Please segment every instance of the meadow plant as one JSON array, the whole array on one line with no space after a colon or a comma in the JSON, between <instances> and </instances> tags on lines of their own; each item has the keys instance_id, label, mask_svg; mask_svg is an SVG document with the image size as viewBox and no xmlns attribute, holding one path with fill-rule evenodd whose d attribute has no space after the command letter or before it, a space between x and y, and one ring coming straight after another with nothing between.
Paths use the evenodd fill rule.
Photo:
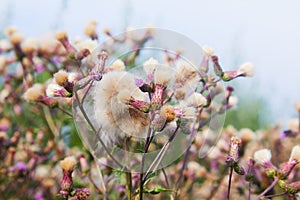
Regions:
<instances>
[{"instance_id":1,"label":"meadow plant","mask_svg":"<svg viewBox=\"0 0 300 200\"><path fill-rule=\"evenodd\" d=\"M109 29L105 29L102 35L97 32L97 22L91 20L85 28L84 32L88 38L82 39L77 38L72 42L66 32L60 30L53 36L40 39L24 38L16 27L8 27L5 32L6 37L0 40L0 71L2 84L0 88L0 151L0 195L2 199L119 199L296 199L300 188L300 175L299 171L300 153L299 139L300 135L299 119L292 120L289 125L289 130L281 131L278 126L254 132L246 127L238 130L231 126L222 128L226 112L232 108L237 107L238 100L233 94L235 89L226 83L240 77L253 77L253 67L251 63L245 63L235 70L227 71L222 67L212 48L204 46L197 53L196 59L191 61L186 49L176 49L168 47L149 49L156 37L174 36L170 31L151 28L136 30L128 29L122 34L115 36ZM295 109L300 114L300 107L298 102Z\"/></svg>"}]
</instances>

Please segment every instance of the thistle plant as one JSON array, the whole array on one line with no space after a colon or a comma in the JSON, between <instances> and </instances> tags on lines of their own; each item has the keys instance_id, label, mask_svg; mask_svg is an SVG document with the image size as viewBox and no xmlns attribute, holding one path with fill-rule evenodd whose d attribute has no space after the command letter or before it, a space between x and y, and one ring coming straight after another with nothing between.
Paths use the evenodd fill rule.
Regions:
<instances>
[{"instance_id":1,"label":"thistle plant","mask_svg":"<svg viewBox=\"0 0 300 200\"><path fill-rule=\"evenodd\" d=\"M255 132L246 128L238 130L230 126L222 129L225 113L237 106L238 100L234 95L235 91L228 83L239 77L253 76L253 67L251 63L245 63L233 70L227 70L211 47L205 46L193 50L193 54L187 49L172 45L174 41L181 41L183 47L186 42L190 48L194 44L186 38L171 31L151 28L132 30L127 29L123 34L115 35L109 29L105 29L101 35L97 30L97 22L91 20L84 29L87 38L73 40L65 31L57 31L51 38L41 39L26 38L14 27L7 27L6 37L0 40L0 111L0 159L0 199L18 198L39 199L180 199L258 199L277 197L294 199L299 191L299 119L292 120L287 131L282 131L277 127ZM172 42L168 43L169 39L158 40L167 34ZM295 107L299 114L299 104Z\"/></svg>"}]
</instances>

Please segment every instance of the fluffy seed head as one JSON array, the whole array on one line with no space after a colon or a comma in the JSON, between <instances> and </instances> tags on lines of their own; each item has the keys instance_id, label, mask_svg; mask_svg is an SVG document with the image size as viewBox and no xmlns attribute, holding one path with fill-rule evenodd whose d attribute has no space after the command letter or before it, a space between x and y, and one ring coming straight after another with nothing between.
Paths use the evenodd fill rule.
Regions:
<instances>
[{"instance_id":1,"label":"fluffy seed head","mask_svg":"<svg viewBox=\"0 0 300 200\"><path fill-rule=\"evenodd\" d=\"M295 109L296 107L297 112L300 112L300 102L296 102L295 105Z\"/></svg>"},{"instance_id":2,"label":"fluffy seed head","mask_svg":"<svg viewBox=\"0 0 300 200\"><path fill-rule=\"evenodd\" d=\"M196 93L196 92L192 94L188 99L188 105L190 106L199 107L203 106L207 104L207 100L206 99L202 94L198 93Z\"/></svg>"},{"instance_id":3,"label":"fluffy seed head","mask_svg":"<svg viewBox=\"0 0 300 200\"><path fill-rule=\"evenodd\" d=\"M53 83L52 83L48 85L46 91L46 95L49 97L53 97L64 96L64 97L68 95L66 94L67 92L64 87L61 86L57 84Z\"/></svg>"},{"instance_id":4,"label":"fluffy seed head","mask_svg":"<svg viewBox=\"0 0 300 200\"><path fill-rule=\"evenodd\" d=\"M240 72L244 74L244 76L248 77L252 77L254 74L254 68L252 63L248 62L243 64L242 65L239 69Z\"/></svg>"},{"instance_id":5,"label":"fluffy seed head","mask_svg":"<svg viewBox=\"0 0 300 200\"><path fill-rule=\"evenodd\" d=\"M44 95L45 89L43 85L41 84L34 84L32 87L27 90L24 94L24 99L28 101L35 101L39 99L40 97Z\"/></svg>"},{"instance_id":6,"label":"fluffy seed head","mask_svg":"<svg viewBox=\"0 0 300 200\"><path fill-rule=\"evenodd\" d=\"M119 59L117 59L117 60L113 62L113 63L110 67L110 69L115 70L125 70L125 65L123 61Z\"/></svg>"},{"instance_id":7,"label":"fluffy seed head","mask_svg":"<svg viewBox=\"0 0 300 200\"><path fill-rule=\"evenodd\" d=\"M155 69L159 66L159 62L155 59L153 58L151 58L149 59L143 63L143 67L146 73L148 74L153 73Z\"/></svg>"},{"instance_id":8,"label":"fluffy seed head","mask_svg":"<svg viewBox=\"0 0 300 200\"><path fill-rule=\"evenodd\" d=\"M161 67L163 66L159 67L155 70L154 77L154 81L157 85L158 84L166 86L170 83L172 75L172 73L170 69L171 68L165 67Z\"/></svg>"},{"instance_id":9,"label":"fluffy seed head","mask_svg":"<svg viewBox=\"0 0 300 200\"><path fill-rule=\"evenodd\" d=\"M263 149L256 151L254 154L254 158L255 162L261 165L265 165L263 164L271 161L271 159L272 155L270 150L268 149Z\"/></svg>"},{"instance_id":10,"label":"fluffy seed head","mask_svg":"<svg viewBox=\"0 0 300 200\"><path fill-rule=\"evenodd\" d=\"M176 114L173 106L169 105L166 105L162 107L160 113L163 118L166 119L167 122L170 122L174 120L176 116Z\"/></svg>"},{"instance_id":11,"label":"fluffy seed head","mask_svg":"<svg viewBox=\"0 0 300 200\"><path fill-rule=\"evenodd\" d=\"M98 82L95 86L94 93L94 101L95 119L98 126L102 127L103 135L103 140L107 142L114 141L125 136L126 134L131 135L138 137L143 137L147 133L147 129L150 121L148 113L144 113L130 106L126 102L131 96L137 100L145 101L149 100L147 95L141 92L135 84L133 75L127 72L123 71L111 71L103 75L102 80Z\"/></svg>"},{"instance_id":12,"label":"fluffy seed head","mask_svg":"<svg viewBox=\"0 0 300 200\"><path fill-rule=\"evenodd\" d=\"M213 53L213 48L210 47L206 45L205 44L202 48L203 52L208 56L209 56L213 55L214 51Z\"/></svg>"},{"instance_id":13,"label":"fluffy seed head","mask_svg":"<svg viewBox=\"0 0 300 200\"><path fill-rule=\"evenodd\" d=\"M291 152L290 159L290 161L295 160L298 162L300 162L300 145L295 145L297 146L294 146Z\"/></svg>"},{"instance_id":14,"label":"fluffy seed head","mask_svg":"<svg viewBox=\"0 0 300 200\"><path fill-rule=\"evenodd\" d=\"M21 43L23 40L23 35L17 32L15 32L10 36L10 40L13 45L17 45Z\"/></svg>"},{"instance_id":15,"label":"fluffy seed head","mask_svg":"<svg viewBox=\"0 0 300 200\"><path fill-rule=\"evenodd\" d=\"M73 171L77 162L75 158L76 157L70 156L68 157L67 157L63 160L60 162L61 166L62 169L66 171L70 171L69 172Z\"/></svg>"},{"instance_id":16,"label":"fluffy seed head","mask_svg":"<svg viewBox=\"0 0 300 200\"><path fill-rule=\"evenodd\" d=\"M83 49L87 49L91 52L96 48L98 44L96 40L86 39L87 40L83 40L76 43L76 48L80 51L85 50Z\"/></svg>"},{"instance_id":17,"label":"fluffy seed head","mask_svg":"<svg viewBox=\"0 0 300 200\"><path fill-rule=\"evenodd\" d=\"M299 119L295 118L288 121L288 126L289 130L293 131L294 132L298 132L299 126Z\"/></svg>"},{"instance_id":18,"label":"fluffy seed head","mask_svg":"<svg viewBox=\"0 0 300 200\"><path fill-rule=\"evenodd\" d=\"M228 102L229 106L233 107L234 109L238 104L238 97L234 96L230 96Z\"/></svg>"},{"instance_id":19,"label":"fluffy seed head","mask_svg":"<svg viewBox=\"0 0 300 200\"><path fill-rule=\"evenodd\" d=\"M94 37L96 35L97 35L96 29L97 23L98 22L93 20L89 22L88 23L85 28L84 31L84 32L87 36Z\"/></svg>"},{"instance_id":20,"label":"fluffy seed head","mask_svg":"<svg viewBox=\"0 0 300 200\"><path fill-rule=\"evenodd\" d=\"M24 53L29 54L33 52L37 49L37 42L36 40L32 38L29 38L25 40L22 44L22 49Z\"/></svg>"},{"instance_id":21,"label":"fluffy seed head","mask_svg":"<svg viewBox=\"0 0 300 200\"><path fill-rule=\"evenodd\" d=\"M68 36L67 32L63 31L59 31L57 32L56 32L55 36L57 40L61 40L68 39Z\"/></svg>"},{"instance_id":22,"label":"fluffy seed head","mask_svg":"<svg viewBox=\"0 0 300 200\"><path fill-rule=\"evenodd\" d=\"M54 74L54 79L57 84L61 86L63 86L68 80L68 73L64 70L60 70Z\"/></svg>"},{"instance_id":23,"label":"fluffy seed head","mask_svg":"<svg viewBox=\"0 0 300 200\"><path fill-rule=\"evenodd\" d=\"M13 33L17 32L18 30L16 26L10 26L5 29L5 34L10 37Z\"/></svg>"},{"instance_id":24,"label":"fluffy seed head","mask_svg":"<svg viewBox=\"0 0 300 200\"><path fill-rule=\"evenodd\" d=\"M191 87L196 85L200 79L197 69L190 64L185 62L180 62L176 64L175 71L176 71L175 76L175 87L178 88L185 86Z\"/></svg>"},{"instance_id":25,"label":"fluffy seed head","mask_svg":"<svg viewBox=\"0 0 300 200\"><path fill-rule=\"evenodd\" d=\"M6 66L6 58L5 57L0 55L0 74L3 74L5 72Z\"/></svg>"}]
</instances>

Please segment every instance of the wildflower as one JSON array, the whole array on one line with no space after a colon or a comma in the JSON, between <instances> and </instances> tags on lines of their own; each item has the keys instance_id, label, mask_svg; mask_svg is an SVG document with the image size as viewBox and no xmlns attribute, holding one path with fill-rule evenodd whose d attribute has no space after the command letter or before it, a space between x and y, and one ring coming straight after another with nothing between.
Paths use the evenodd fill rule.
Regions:
<instances>
[{"instance_id":1,"label":"wildflower","mask_svg":"<svg viewBox=\"0 0 300 200\"><path fill-rule=\"evenodd\" d=\"M19 45L23 40L23 35L17 32L14 32L10 37L10 42L14 45Z\"/></svg>"},{"instance_id":2,"label":"wildflower","mask_svg":"<svg viewBox=\"0 0 300 200\"><path fill-rule=\"evenodd\" d=\"M294 146L291 153L289 161L290 159L290 161L295 160L298 164L300 161L300 145L295 145L297 146Z\"/></svg>"},{"instance_id":3,"label":"wildflower","mask_svg":"<svg viewBox=\"0 0 300 200\"><path fill-rule=\"evenodd\" d=\"M56 36L55 34L57 40L61 42L61 43L67 51L67 52L71 53L75 53L76 51L76 50L70 43L68 38L68 34L64 31L60 31L56 32Z\"/></svg>"},{"instance_id":4,"label":"wildflower","mask_svg":"<svg viewBox=\"0 0 300 200\"><path fill-rule=\"evenodd\" d=\"M36 50L37 48L37 44L36 40L32 38L29 38L25 40L22 44L22 49L25 54L30 54Z\"/></svg>"},{"instance_id":5,"label":"wildflower","mask_svg":"<svg viewBox=\"0 0 300 200\"><path fill-rule=\"evenodd\" d=\"M117 59L117 60L113 62L111 66L108 67L108 70L125 70L125 65L123 61L119 59Z\"/></svg>"},{"instance_id":6,"label":"wildflower","mask_svg":"<svg viewBox=\"0 0 300 200\"><path fill-rule=\"evenodd\" d=\"M254 154L254 158L255 162L264 167L267 171L267 175L270 176L274 176L275 174L275 170L276 170L275 166L271 163L271 159L272 155L270 150L268 149L263 149L256 151Z\"/></svg>"},{"instance_id":7,"label":"wildflower","mask_svg":"<svg viewBox=\"0 0 300 200\"><path fill-rule=\"evenodd\" d=\"M84 51L82 50L87 49L90 51L88 52L93 52L93 51L98 45L97 41L89 39L85 39L87 40L83 40L75 44L77 45L75 45L76 47L79 51Z\"/></svg>"},{"instance_id":8,"label":"wildflower","mask_svg":"<svg viewBox=\"0 0 300 200\"><path fill-rule=\"evenodd\" d=\"M64 86L67 81L68 81L68 73L64 70L60 70L54 74L54 79L57 84L61 86Z\"/></svg>"},{"instance_id":9,"label":"wildflower","mask_svg":"<svg viewBox=\"0 0 300 200\"><path fill-rule=\"evenodd\" d=\"M0 42L0 52L4 52L8 51L11 47L10 48L10 43L5 39L1 39Z\"/></svg>"},{"instance_id":10,"label":"wildflower","mask_svg":"<svg viewBox=\"0 0 300 200\"><path fill-rule=\"evenodd\" d=\"M248 77L252 77L254 75L254 71L253 64L249 62L243 64L242 65L238 70L239 73L244 76Z\"/></svg>"},{"instance_id":11,"label":"wildflower","mask_svg":"<svg viewBox=\"0 0 300 200\"><path fill-rule=\"evenodd\" d=\"M130 95L130 91L126 90L120 91L120 93L118 95L118 99L119 101L131 106L132 107L142 112L146 112L145 113L149 112L150 104L144 101L139 100L135 99Z\"/></svg>"},{"instance_id":12,"label":"wildflower","mask_svg":"<svg viewBox=\"0 0 300 200\"><path fill-rule=\"evenodd\" d=\"M231 137L230 143L230 147L229 156L231 156L232 157L234 161L238 161L239 159L239 153L241 145L241 141L242 142L240 138L236 137Z\"/></svg>"},{"instance_id":13,"label":"wildflower","mask_svg":"<svg viewBox=\"0 0 300 200\"><path fill-rule=\"evenodd\" d=\"M143 68L149 77L151 74L153 77L155 69L159 66L159 62L155 59L153 58L151 58L149 59L143 63Z\"/></svg>"},{"instance_id":14,"label":"wildflower","mask_svg":"<svg viewBox=\"0 0 300 200\"><path fill-rule=\"evenodd\" d=\"M292 131L292 132L296 132L297 133L299 129L299 119L295 118L293 119L292 119L288 121L288 129Z\"/></svg>"},{"instance_id":15,"label":"wildflower","mask_svg":"<svg viewBox=\"0 0 300 200\"><path fill-rule=\"evenodd\" d=\"M141 92L135 84L134 77L130 73L122 71L112 71L103 75L102 80L96 83L94 91L94 106L96 122L100 128L101 126L104 133L104 136L107 142L111 141L115 141L119 137L123 138L126 134L133 135L138 137L142 137L147 134L147 129L150 121L149 114L142 112L137 109L132 107L132 104L127 104L131 97L136 100L147 102L147 95ZM125 91L131 91L128 93Z\"/></svg>"},{"instance_id":16,"label":"wildflower","mask_svg":"<svg viewBox=\"0 0 300 200\"><path fill-rule=\"evenodd\" d=\"M61 167L63 171L63 177L61 183L61 189L65 191L69 191L71 190L73 186L72 173L74 169L77 162L75 158L71 156L66 158L60 162Z\"/></svg>"},{"instance_id":17,"label":"wildflower","mask_svg":"<svg viewBox=\"0 0 300 200\"><path fill-rule=\"evenodd\" d=\"M300 161L300 145L296 145L298 146L294 146L291 153L289 161L283 164L282 165L278 171L278 175L277 176L282 180L286 179L294 168Z\"/></svg>"},{"instance_id":18,"label":"wildflower","mask_svg":"<svg viewBox=\"0 0 300 200\"><path fill-rule=\"evenodd\" d=\"M214 64L214 69L215 73L217 76L222 77L224 73L218 61L218 57L216 56L212 56L211 58Z\"/></svg>"},{"instance_id":19,"label":"wildflower","mask_svg":"<svg viewBox=\"0 0 300 200\"><path fill-rule=\"evenodd\" d=\"M5 34L10 37L13 33L17 32L17 30L18 30L16 26L8 26L5 30Z\"/></svg>"},{"instance_id":20,"label":"wildflower","mask_svg":"<svg viewBox=\"0 0 300 200\"><path fill-rule=\"evenodd\" d=\"M170 69L167 67L160 67L155 70L154 77L155 86L154 93L151 100L151 108L155 110L159 109L162 106L163 102L164 98L163 100L165 90L167 87L171 80Z\"/></svg>"},{"instance_id":21,"label":"wildflower","mask_svg":"<svg viewBox=\"0 0 300 200\"><path fill-rule=\"evenodd\" d=\"M89 188L76 188L75 191L74 197L73 195L70 199L71 200L85 200L89 198L87 197L89 197L91 193Z\"/></svg>"},{"instance_id":22,"label":"wildflower","mask_svg":"<svg viewBox=\"0 0 300 200\"><path fill-rule=\"evenodd\" d=\"M166 105L162 107L160 111L161 116L167 121L165 122L170 122L174 120L176 116L176 114L173 106L169 105Z\"/></svg>"},{"instance_id":23,"label":"wildflower","mask_svg":"<svg viewBox=\"0 0 300 200\"><path fill-rule=\"evenodd\" d=\"M300 102L296 102L295 105L295 107L298 113L299 112L300 114Z\"/></svg>"},{"instance_id":24,"label":"wildflower","mask_svg":"<svg viewBox=\"0 0 300 200\"><path fill-rule=\"evenodd\" d=\"M72 96L72 93L69 92L63 87L53 83L52 83L50 84L49 84L46 90L46 95L49 97L68 97Z\"/></svg>"},{"instance_id":25,"label":"wildflower","mask_svg":"<svg viewBox=\"0 0 300 200\"><path fill-rule=\"evenodd\" d=\"M230 96L228 100L228 106L231 108L235 108L238 104L238 98L235 96Z\"/></svg>"},{"instance_id":26,"label":"wildflower","mask_svg":"<svg viewBox=\"0 0 300 200\"><path fill-rule=\"evenodd\" d=\"M96 30L97 22L93 20L89 22L88 23L85 28L84 33L88 36L92 38L94 40L98 39L98 35Z\"/></svg>"},{"instance_id":27,"label":"wildflower","mask_svg":"<svg viewBox=\"0 0 300 200\"><path fill-rule=\"evenodd\" d=\"M200 79L197 69L189 63L180 62L176 64L175 71L175 80L174 87L176 88L180 88L184 86L190 86L188 87L195 86L195 84L197 84Z\"/></svg>"},{"instance_id":28,"label":"wildflower","mask_svg":"<svg viewBox=\"0 0 300 200\"><path fill-rule=\"evenodd\" d=\"M30 102L39 100L44 94L45 93L45 89L43 85L41 84L37 84L37 83L35 84L24 93L24 99Z\"/></svg>"},{"instance_id":29,"label":"wildflower","mask_svg":"<svg viewBox=\"0 0 300 200\"><path fill-rule=\"evenodd\" d=\"M5 57L0 55L0 75L4 73L6 70L6 68L7 62Z\"/></svg>"},{"instance_id":30,"label":"wildflower","mask_svg":"<svg viewBox=\"0 0 300 200\"><path fill-rule=\"evenodd\" d=\"M194 92L196 93L194 93L189 97L187 101L188 101L188 105L190 106L197 107L205 106L207 104L207 100L202 94L198 93Z\"/></svg>"}]
</instances>

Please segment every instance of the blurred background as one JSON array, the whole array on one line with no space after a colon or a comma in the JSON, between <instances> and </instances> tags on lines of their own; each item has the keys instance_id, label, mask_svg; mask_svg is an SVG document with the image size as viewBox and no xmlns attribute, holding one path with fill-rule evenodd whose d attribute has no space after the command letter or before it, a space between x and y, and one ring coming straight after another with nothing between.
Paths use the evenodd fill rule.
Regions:
<instances>
[{"instance_id":1,"label":"blurred background","mask_svg":"<svg viewBox=\"0 0 300 200\"><path fill-rule=\"evenodd\" d=\"M238 68L243 63L249 61L254 64L256 73L253 78L239 79L229 83L235 85L235 94L240 98L238 109L229 113L226 123L232 123L238 128L247 126L253 129L262 128L278 122L284 128L290 118L298 116L294 108L294 103L300 100L299 56L300 52L300 2L296 0L275 1L267 0L212 0L208 1L200 0L188 0L182 1L166 0L162 1L156 0L119 0L101 1L59 0L44 1L30 0L0 0L0 29L2 33L7 25L15 25L25 37L41 37L58 30L66 30L73 39L77 36L84 36L83 29L90 20L98 20L98 28L100 33L104 28L110 28L111 32L116 34L121 32L128 26L140 28L150 25L155 27L169 29L183 34L192 39L200 45L208 45L214 48L215 52L220 58L221 65L227 70ZM5 36L1 33L0 38Z\"/></svg>"}]
</instances>

